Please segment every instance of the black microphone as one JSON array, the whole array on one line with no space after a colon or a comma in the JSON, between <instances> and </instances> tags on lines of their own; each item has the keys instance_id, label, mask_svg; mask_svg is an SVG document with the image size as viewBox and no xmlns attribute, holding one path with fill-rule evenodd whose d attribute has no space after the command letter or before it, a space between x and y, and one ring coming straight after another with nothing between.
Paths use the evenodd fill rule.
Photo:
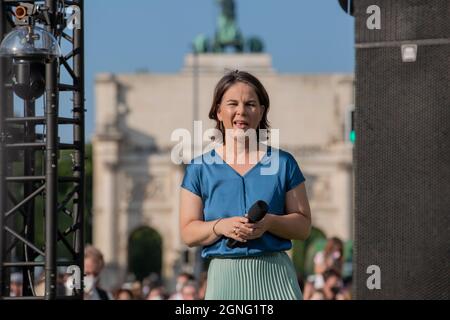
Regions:
<instances>
[{"instance_id":1,"label":"black microphone","mask_svg":"<svg viewBox=\"0 0 450 320\"><path fill-rule=\"evenodd\" d=\"M264 217L268 211L268 207L267 203L261 200L259 200L253 204L249 211L247 215L247 217L250 223L255 223L259 221L264 218ZM239 246L241 245L245 245L245 243L230 238L227 242L227 246L230 248L234 248Z\"/></svg>"}]
</instances>

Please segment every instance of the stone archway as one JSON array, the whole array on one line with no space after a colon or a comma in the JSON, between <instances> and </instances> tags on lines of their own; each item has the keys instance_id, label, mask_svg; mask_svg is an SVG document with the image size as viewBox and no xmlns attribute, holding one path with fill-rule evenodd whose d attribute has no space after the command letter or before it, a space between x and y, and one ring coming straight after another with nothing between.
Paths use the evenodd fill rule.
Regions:
<instances>
[{"instance_id":1,"label":"stone archway","mask_svg":"<svg viewBox=\"0 0 450 320\"><path fill-rule=\"evenodd\" d=\"M130 274L134 274L137 280L141 280L152 273L156 273L161 276L162 266L162 238L158 231L147 226L141 226L131 232L128 241L128 271Z\"/></svg>"}]
</instances>

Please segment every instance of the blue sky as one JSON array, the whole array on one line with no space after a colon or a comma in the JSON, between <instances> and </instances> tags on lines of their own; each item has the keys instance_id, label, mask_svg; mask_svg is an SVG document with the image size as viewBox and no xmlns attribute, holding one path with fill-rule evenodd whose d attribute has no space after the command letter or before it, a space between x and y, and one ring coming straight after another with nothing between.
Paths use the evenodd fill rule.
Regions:
<instances>
[{"instance_id":1,"label":"blue sky","mask_svg":"<svg viewBox=\"0 0 450 320\"><path fill-rule=\"evenodd\" d=\"M196 35L202 33L209 37L213 36L219 11L215 0L134 0L123 1L113 0L86 0L85 5L85 65L86 87L86 141L90 140L94 131L94 76L100 72L128 73L143 69L158 73L175 73L181 69L184 55L190 52L190 44ZM238 24L244 36L258 36L264 40L266 52L271 54L274 68L280 73L317 73L354 72L354 51L353 18L345 14L339 6L337 0L235 0Z\"/></svg>"}]
</instances>

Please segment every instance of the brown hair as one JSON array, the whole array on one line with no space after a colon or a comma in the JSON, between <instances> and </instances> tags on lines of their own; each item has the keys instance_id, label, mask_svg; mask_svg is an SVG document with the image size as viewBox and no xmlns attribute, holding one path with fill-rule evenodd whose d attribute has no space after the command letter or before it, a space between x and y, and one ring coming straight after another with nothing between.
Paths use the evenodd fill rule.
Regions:
<instances>
[{"instance_id":1,"label":"brown hair","mask_svg":"<svg viewBox=\"0 0 450 320\"><path fill-rule=\"evenodd\" d=\"M209 118L216 121L216 128L222 132L223 141L225 141L225 129L222 127L217 115L220 104L224 94L230 87L236 83L241 82L246 84L253 88L258 98L260 105L264 106L263 116L259 124L259 129L269 129L270 125L267 116L270 105L270 100L267 92L265 88L262 84L256 77L249 73L244 71L235 70L228 73L220 79L215 88L211 108L209 112ZM259 142L259 133L257 129L257 136Z\"/></svg>"},{"instance_id":2,"label":"brown hair","mask_svg":"<svg viewBox=\"0 0 450 320\"><path fill-rule=\"evenodd\" d=\"M332 254L332 252L337 250L340 254L342 259L343 255L343 248L344 246L342 240L336 237L331 237L333 238L328 239L324 250L325 256Z\"/></svg>"},{"instance_id":3,"label":"brown hair","mask_svg":"<svg viewBox=\"0 0 450 320\"><path fill-rule=\"evenodd\" d=\"M327 260L328 264L328 268L332 268L339 272L339 274L342 270L343 265L344 261L344 246L343 241L336 237L333 237L328 240L324 250L324 255ZM335 250L339 252L339 257L334 256L334 255Z\"/></svg>"}]
</instances>

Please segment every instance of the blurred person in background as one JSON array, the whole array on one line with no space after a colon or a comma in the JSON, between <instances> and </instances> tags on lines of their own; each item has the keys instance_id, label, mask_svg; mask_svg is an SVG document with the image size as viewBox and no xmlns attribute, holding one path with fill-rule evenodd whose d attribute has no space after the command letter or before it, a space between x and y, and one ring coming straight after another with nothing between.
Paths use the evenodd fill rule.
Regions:
<instances>
[{"instance_id":1,"label":"blurred person in background","mask_svg":"<svg viewBox=\"0 0 450 320\"><path fill-rule=\"evenodd\" d=\"M99 287L100 277L102 271L104 266L104 260L103 255L100 250L91 245L87 245L85 248L84 265L84 300L112 300L113 298L111 294L105 290Z\"/></svg>"},{"instance_id":2,"label":"blurred person in background","mask_svg":"<svg viewBox=\"0 0 450 320\"><path fill-rule=\"evenodd\" d=\"M139 281L135 281L131 284L131 288L130 290L132 293L133 299L139 300L143 299L144 295L143 294L143 287L141 282Z\"/></svg>"},{"instance_id":3,"label":"blurred person in background","mask_svg":"<svg viewBox=\"0 0 450 320\"><path fill-rule=\"evenodd\" d=\"M162 286L162 282L161 278L158 273L152 272L151 274L146 277L142 280L142 296L146 298L149 294L151 289L154 288L158 286Z\"/></svg>"},{"instance_id":4,"label":"blurred person in background","mask_svg":"<svg viewBox=\"0 0 450 320\"><path fill-rule=\"evenodd\" d=\"M334 269L328 269L323 273L324 283L323 290L324 300L349 300L348 293L344 289L343 282L340 274Z\"/></svg>"},{"instance_id":5,"label":"blurred person in background","mask_svg":"<svg viewBox=\"0 0 450 320\"><path fill-rule=\"evenodd\" d=\"M114 295L115 300L133 300L133 294L130 290L122 288L121 288L117 290Z\"/></svg>"},{"instance_id":6,"label":"blurred person in background","mask_svg":"<svg viewBox=\"0 0 450 320\"><path fill-rule=\"evenodd\" d=\"M183 287L181 289L181 300L198 300L198 296L197 285L195 281L189 280L189 281L185 283Z\"/></svg>"},{"instance_id":7,"label":"blurred person in background","mask_svg":"<svg viewBox=\"0 0 450 320\"><path fill-rule=\"evenodd\" d=\"M336 237L331 237L327 242L323 251L317 252L314 257L314 275L309 276L305 284L304 291L304 297L306 301L312 298L313 293L323 289L325 282L324 275L323 277L324 272L330 269L335 270L338 274L342 274L343 265L344 261L344 246L342 240Z\"/></svg>"},{"instance_id":8,"label":"blurred person in background","mask_svg":"<svg viewBox=\"0 0 450 320\"><path fill-rule=\"evenodd\" d=\"M17 297L22 296L23 274L19 272L15 272L11 274L10 279L10 296L13 297Z\"/></svg>"},{"instance_id":9,"label":"blurred person in background","mask_svg":"<svg viewBox=\"0 0 450 320\"><path fill-rule=\"evenodd\" d=\"M167 297L165 293L165 288L162 286L157 286L152 288L151 288L148 295L147 294L146 300L166 300L167 298Z\"/></svg>"},{"instance_id":10,"label":"blurred person in background","mask_svg":"<svg viewBox=\"0 0 450 320\"><path fill-rule=\"evenodd\" d=\"M307 300L350 300L350 295L346 288L344 287L341 275L334 269L332 268L326 270L322 275L324 283L320 288L311 287L308 292Z\"/></svg>"},{"instance_id":11,"label":"blurred person in background","mask_svg":"<svg viewBox=\"0 0 450 320\"><path fill-rule=\"evenodd\" d=\"M325 246L324 250L317 253L314 258L314 268L316 274L322 274L328 269L333 269L342 274L342 269L344 261L344 246L342 240L336 237L331 237L327 242Z\"/></svg>"},{"instance_id":12,"label":"blurred person in background","mask_svg":"<svg viewBox=\"0 0 450 320\"><path fill-rule=\"evenodd\" d=\"M189 281L195 281L195 279L193 275L189 273L185 272L181 272L177 277L175 291L176 292L172 294L169 299L172 300L182 300L182 297L181 290L185 284Z\"/></svg>"}]
</instances>

